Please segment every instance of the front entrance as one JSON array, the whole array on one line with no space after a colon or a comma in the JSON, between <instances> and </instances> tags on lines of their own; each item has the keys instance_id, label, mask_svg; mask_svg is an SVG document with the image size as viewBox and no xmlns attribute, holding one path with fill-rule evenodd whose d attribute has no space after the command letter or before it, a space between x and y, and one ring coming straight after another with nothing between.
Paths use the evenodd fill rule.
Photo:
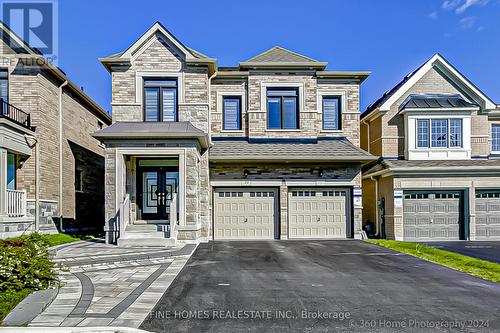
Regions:
<instances>
[{"instance_id":1,"label":"front entrance","mask_svg":"<svg viewBox=\"0 0 500 333\"><path fill-rule=\"evenodd\" d=\"M170 204L174 193L178 192L178 176L179 178L178 166L170 165L174 163L169 160L138 160L137 186L137 191L138 203L140 211L140 218L146 220L170 220Z\"/></svg>"}]
</instances>

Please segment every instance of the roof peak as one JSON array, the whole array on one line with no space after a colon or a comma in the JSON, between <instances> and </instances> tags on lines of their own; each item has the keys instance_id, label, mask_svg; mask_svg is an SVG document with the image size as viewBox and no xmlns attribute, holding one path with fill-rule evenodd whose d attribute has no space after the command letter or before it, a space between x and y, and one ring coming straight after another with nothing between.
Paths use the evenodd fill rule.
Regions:
<instances>
[{"instance_id":1,"label":"roof peak","mask_svg":"<svg viewBox=\"0 0 500 333\"><path fill-rule=\"evenodd\" d=\"M308 66L318 67L325 68L327 63L325 62L321 62L278 45L276 45L258 54L247 60L240 63L240 66L244 67L248 65L270 64L281 65Z\"/></svg>"}]
</instances>

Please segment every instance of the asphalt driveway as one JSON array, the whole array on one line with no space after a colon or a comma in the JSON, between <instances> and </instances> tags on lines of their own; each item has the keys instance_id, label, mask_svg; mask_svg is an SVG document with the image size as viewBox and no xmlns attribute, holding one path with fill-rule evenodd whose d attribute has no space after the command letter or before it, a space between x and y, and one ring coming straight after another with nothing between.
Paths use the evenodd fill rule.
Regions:
<instances>
[{"instance_id":1,"label":"asphalt driveway","mask_svg":"<svg viewBox=\"0 0 500 333\"><path fill-rule=\"evenodd\" d=\"M449 242L425 242L426 245L445 250L462 254L472 257L498 263L500 264L500 241L453 241Z\"/></svg>"},{"instance_id":2,"label":"asphalt driveway","mask_svg":"<svg viewBox=\"0 0 500 333\"><path fill-rule=\"evenodd\" d=\"M200 245L189 261L140 328L151 331L184 332L409 332L484 332L500 330L500 284L492 283L430 263L363 242L340 241L212 242Z\"/></svg>"}]
</instances>

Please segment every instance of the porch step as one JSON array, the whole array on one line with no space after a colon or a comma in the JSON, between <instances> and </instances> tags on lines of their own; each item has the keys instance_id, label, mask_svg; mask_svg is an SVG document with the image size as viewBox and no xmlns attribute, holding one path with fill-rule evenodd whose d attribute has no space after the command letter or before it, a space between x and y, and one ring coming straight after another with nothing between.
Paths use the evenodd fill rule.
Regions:
<instances>
[{"instance_id":1,"label":"porch step","mask_svg":"<svg viewBox=\"0 0 500 333\"><path fill-rule=\"evenodd\" d=\"M159 225L165 224L169 224L169 221L167 220L136 220L135 222L134 220L134 225L156 225L161 224Z\"/></svg>"},{"instance_id":2,"label":"porch step","mask_svg":"<svg viewBox=\"0 0 500 333\"><path fill-rule=\"evenodd\" d=\"M117 241L118 246L127 247L160 247L175 246L175 240L167 238L119 238Z\"/></svg>"},{"instance_id":3,"label":"porch step","mask_svg":"<svg viewBox=\"0 0 500 333\"><path fill-rule=\"evenodd\" d=\"M131 224L126 227L126 231L159 231L163 230L160 228L165 228L165 230L166 230L170 229L168 224Z\"/></svg>"},{"instance_id":4,"label":"porch step","mask_svg":"<svg viewBox=\"0 0 500 333\"><path fill-rule=\"evenodd\" d=\"M130 230L127 228L124 235L120 238L131 239L136 238L141 239L145 238L146 239L166 238L167 237L167 233L162 231L152 230Z\"/></svg>"}]
</instances>

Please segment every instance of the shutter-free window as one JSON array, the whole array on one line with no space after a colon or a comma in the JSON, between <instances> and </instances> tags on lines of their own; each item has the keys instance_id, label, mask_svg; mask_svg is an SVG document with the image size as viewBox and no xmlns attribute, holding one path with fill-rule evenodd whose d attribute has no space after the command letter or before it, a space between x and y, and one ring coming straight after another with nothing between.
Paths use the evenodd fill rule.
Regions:
<instances>
[{"instance_id":1,"label":"shutter-free window","mask_svg":"<svg viewBox=\"0 0 500 333\"><path fill-rule=\"evenodd\" d=\"M16 157L15 155L11 153L7 153L7 186L6 184L7 189L15 190L16 188Z\"/></svg>"},{"instance_id":2,"label":"shutter-free window","mask_svg":"<svg viewBox=\"0 0 500 333\"><path fill-rule=\"evenodd\" d=\"M422 148L428 148L429 146L429 120L427 119L418 119L417 122L417 147Z\"/></svg>"},{"instance_id":3,"label":"shutter-free window","mask_svg":"<svg viewBox=\"0 0 500 333\"><path fill-rule=\"evenodd\" d=\"M0 70L0 98L4 100L6 102L8 102L8 74L7 70Z\"/></svg>"},{"instance_id":4,"label":"shutter-free window","mask_svg":"<svg viewBox=\"0 0 500 333\"><path fill-rule=\"evenodd\" d=\"M223 97L223 126L224 130L241 130L241 99L238 97Z\"/></svg>"},{"instance_id":5,"label":"shutter-free window","mask_svg":"<svg viewBox=\"0 0 500 333\"><path fill-rule=\"evenodd\" d=\"M173 79L146 79L144 82L144 97L145 121L177 121L177 81Z\"/></svg>"},{"instance_id":6,"label":"shutter-free window","mask_svg":"<svg viewBox=\"0 0 500 333\"><path fill-rule=\"evenodd\" d=\"M341 101L340 96L324 96L323 99L323 130L340 130Z\"/></svg>"},{"instance_id":7,"label":"shutter-free window","mask_svg":"<svg viewBox=\"0 0 500 333\"><path fill-rule=\"evenodd\" d=\"M450 119L449 121L450 133L450 147L462 147L462 119Z\"/></svg>"},{"instance_id":8,"label":"shutter-free window","mask_svg":"<svg viewBox=\"0 0 500 333\"><path fill-rule=\"evenodd\" d=\"M500 152L500 124L496 124L492 125L492 151L496 152Z\"/></svg>"},{"instance_id":9,"label":"shutter-free window","mask_svg":"<svg viewBox=\"0 0 500 333\"><path fill-rule=\"evenodd\" d=\"M268 111L267 109L268 125L268 129L299 129L298 99L298 89L294 88L289 89L285 88L271 88L267 90L267 101Z\"/></svg>"},{"instance_id":10,"label":"shutter-free window","mask_svg":"<svg viewBox=\"0 0 500 333\"><path fill-rule=\"evenodd\" d=\"M443 147L447 147L448 145L448 119L433 119L431 122L432 131L431 138L431 146L434 147L438 148Z\"/></svg>"},{"instance_id":11,"label":"shutter-free window","mask_svg":"<svg viewBox=\"0 0 500 333\"><path fill-rule=\"evenodd\" d=\"M145 120L148 121L159 121L159 89L157 88L145 88Z\"/></svg>"}]
</instances>

